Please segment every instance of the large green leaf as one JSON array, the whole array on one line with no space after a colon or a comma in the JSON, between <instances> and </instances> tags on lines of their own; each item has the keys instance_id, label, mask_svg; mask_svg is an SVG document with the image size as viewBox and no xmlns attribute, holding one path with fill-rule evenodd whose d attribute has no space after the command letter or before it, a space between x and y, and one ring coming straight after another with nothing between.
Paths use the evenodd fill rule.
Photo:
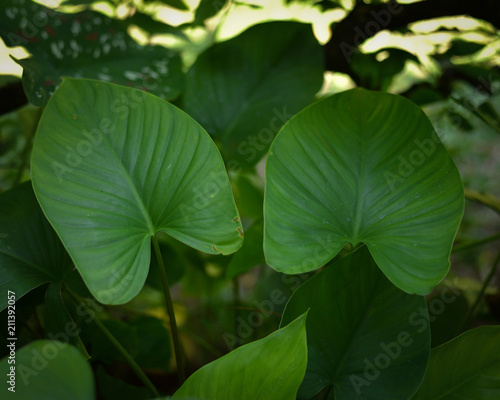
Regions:
<instances>
[{"instance_id":1,"label":"large green leaf","mask_svg":"<svg viewBox=\"0 0 500 400\"><path fill-rule=\"evenodd\" d=\"M173 99L179 95L183 84L180 56L161 46L142 46L136 42L127 34L125 24L94 11L86 11L74 14L60 13L29 0L4 0L0 12L0 35L8 46L24 46L33 56L17 62L23 67L23 84L30 102L36 105L44 106L63 76L92 78L131 86L149 91L167 100Z\"/></svg>"},{"instance_id":2,"label":"large green leaf","mask_svg":"<svg viewBox=\"0 0 500 400\"><path fill-rule=\"evenodd\" d=\"M426 400L430 399L449 400L490 400L500 398L500 326L484 326L467 332L460 336L432 350L424 381L412 400Z\"/></svg>"},{"instance_id":3,"label":"large green leaf","mask_svg":"<svg viewBox=\"0 0 500 400\"><path fill-rule=\"evenodd\" d=\"M0 370L3 377L7 377L8 381L13 380L8 375L14 367L15 396L13 392L11 397L20 400L67 400L95 400L94 383L91 368L82 355L75 347L61 342L45 340L38 340L16 350L15 363L10 363L7 356L0 361ZM12 385L8 384L2 388L5 392ZM1 397L9 398L8 394Z\"/></svg>"},{"instance_id":4,"label":"large green leaf","mask_svg":"<svg viewBox=\"0 0 500 400\"><path fill-rule=\"evenodd\" d=\"M253 166L265 153L281 126L298 111L313 101L315 93L321 88L324 71L321 48L314 36L310 26L295 22L272 22L255 26L231 40L217 44L201 54L188 73L186 81L186 90L184 98L184 109L212 134L221 141L225 160L236 162L238 166Z\"/></svg>"},{"instance_id":5,"label":"large green leaf","mask_svg":"<svg viewBox=\"0 0 500 400\"><path fill-rule=\"evenodd\" d=\"M271 147L266 167L264 252L269 265L279 271L291 274L313 270L327 263L347 244L365 243L379 267L394 284L408 293L427 294L448 272L451 246L463 213L464 195L462 183L457 169L427 118L419 108L409 101L395 95L354 89L327 98L312 105L304 110L283 127Z\"/></svg>"},{"instance_id":6,"label":"large green leaf","mask_svg":"<svg viewBox=\"0 0 500 400\"><path fill-rule=\"evenodd\" d=\"M305 314L282 329L278 330L267 337L241 347L205 366L194 373L175 394L171 399L179 399L190 396L202 398L209 400L226 400L230 399L247 400L295 400L298 387L304 376L307 360L306 334L305 327Z\"/></svg>"},{"instance_id":7,"label":"large green leaf","mask_svg":"<svg viewBox=\"0 0 500 400\"><path fill-rule=\"evenodd\" d=\"M48 103L40 122L33 148L32 165L33 187L44 212L58 234L92 293L99 301L109 304L125 303L135 296L143 286L149 269L151 237L161 231L199 250L213 254L226 254L234 252L241 246L243 233L227 175L219 152L207 133L187 115L170 104L145 92L108 83L86 80L65 79Z\"/></svg>"},{"instance_id":8,"label":"large green leaf","mask_svg":"<svg viewBox=\"0 0 500 400\"><path fill-rule=\"evenodd\" d=\"M0 244L0 292L5 294L9 290L15 292L17 300L31 290L47 282L75 282L79 280L78 272L74 270L72 262L59 239L43 214L33 192L30 182L26 182L0 195L0 209L5 211L0 214ZM7 297L3 295L0 299L0 311L7 306Z\"/></svg>"},{"instance_id":9,"label":"large green leaf","mask_svg":"<svg viewBox=\"0 0 500 400\"><path fill-rule=\"evenodd\" d=\"M409 398L417 389L423 378L430 349L430 332L425 299L420 296L407 294L397 288L380 272L365 246L362 247L308 280L292 295L285 309L281 323L286 324L309 309L306 325L308 348L308 363L306 375L299 392L301 398L310 398L328 384L334 384L335 399L340 400L360 399L367 400L396 400Z\"/></svg>"}]
</instances>

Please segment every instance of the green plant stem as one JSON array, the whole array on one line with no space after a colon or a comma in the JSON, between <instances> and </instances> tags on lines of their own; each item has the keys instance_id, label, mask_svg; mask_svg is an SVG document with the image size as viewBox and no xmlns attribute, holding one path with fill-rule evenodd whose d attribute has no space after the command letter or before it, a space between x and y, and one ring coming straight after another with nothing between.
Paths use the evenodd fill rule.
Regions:
<instances>
[{"instance_id":1,"label":"green plant stem","mask_svg":"<svg viewBox=\"0 0 500 400\"><path fill-rule=\"evenodd\" d=\"M465 189L465 197L470 200L478 202L491 209L500 214L500 199L493 195L488 193L481 193L477 191Z\"/></svg>"},{"instance_id":2,"label":"green plant stem","mask_svg":"<svg viewBox=\"0 0 500 400\"><path fill-rule=\"evenodd\" d=\"M135 373L145 386L149 389L153 396L159 397L160 395L156 388L147 376L133 358L127 351L104 325L100 320L90 308L83 299L71 290L67 289L68 292L73 298L77 303L83 305L85 309L88 313L88 315L94 315L93 321L98 327L104 335L120 353Z\"/></svg>"},{"instance_id":3,"label":"green plant stem","mask_svg":"<svg viewBox=\"0 0 500 400\"><path fill-rule=\"evenodd\" d=\"M452 253L458 252L472 248L500 239L500 233L499 233L492 235L485 238L461 244L456 246L452 249Z\"/></svg>"},{"instance_id":4,"label":"green plant stem","mask_svg":"<svg viewBox=\"0 0 500 400\"><path fill-rule=\"evenodd\" d=\"M233 293L234 315L234 335L239 338L238 331L240 313L239 288L239 281L237 276L232 279L233 287ZM237 343L235 347L239 347Z\"/></svg>"},{"instance_id":5,"label":"green plant stem","mask_svg":"<svg viewBox=\"0 0 500 400\"><path fill-rule=\"evenodd\" d=\"M484 282L478 295L477 296L475 301L467 314L461 327L462 330L466 329L474 316L477 308L490 282L494 276L497 268L500 262L500 252L499 252L493 263L490 271Z\"/></svg>"},{"instance_id":6,"label":"green plant stem","mask_svg":"<svg viewBox=\"0 0 500 400\"><path fill-rule=\"evenodd\" d=\"M166 307L169 317L172 336L174 347L174 351L177 365L179 381L181 385L185 382L185 377L184 364L182 354L182 350L179 338L175 315L171 296L163 260L159 246L158 240L156 234L153 237L153 244L161 277Z\"/></svg>"}]
</instances>

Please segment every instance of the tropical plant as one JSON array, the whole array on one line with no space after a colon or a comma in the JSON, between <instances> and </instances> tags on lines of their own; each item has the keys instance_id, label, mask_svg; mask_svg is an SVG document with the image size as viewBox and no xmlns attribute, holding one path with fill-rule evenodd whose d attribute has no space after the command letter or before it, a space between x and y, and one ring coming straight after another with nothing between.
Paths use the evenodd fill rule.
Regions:
<instances>
[{"instance_id":1,"label":"tropical plant","mask_svg":"<svg viewBox=\"0 0 500 400\"><path fill-rule=\"evenodd\" d=\"M479 165L480 157L466 144L487 140L490 153L498 150L498 57L490 54L497 47L499 23L486 1L482 11L465 1L452 7L445 0L437 12L426 0L403 5L396 2L297 1L280 3L281 11L335 18L331 40L322 46L306 20L259 21L225 36L224 29L243 13L268 15L273 4L203 0L196 5L180 0L85 1L67 0L54 9L26 0L8 0L0 13L0 35L8 47L23 46L31 55L15 60L23 69L23 78L7 77L0 81L2 93L16 93L10 106L1 104L0 129L0 306L5 322L0 370L7 378L5 390L20 399L135 399L220 400L235 399L306 400L500 399L500 340L497 271L500 255L494 246L500 235L492 213L500 213L500 201ZM468 13L469 23L437 21L433 29L448 33L449 48L407 51L392 43L370 51L369 37L383 37L382 29L405 29L408 38L420 41L419 20ZM175 9L192 19L177 27L161 21L162 11ZM464 277L482 272L474 267L483 258L492 264L483 281ZM476 160L464 163L465 154L475 154ZM168 49L153 39L162 37Z\"/></svg>"}]
</instances>

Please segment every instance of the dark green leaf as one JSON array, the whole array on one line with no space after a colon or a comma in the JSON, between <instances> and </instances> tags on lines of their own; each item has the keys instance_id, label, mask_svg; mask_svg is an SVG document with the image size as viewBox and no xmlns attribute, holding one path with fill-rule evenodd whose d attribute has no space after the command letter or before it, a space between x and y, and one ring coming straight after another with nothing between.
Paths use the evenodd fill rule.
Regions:
<instances>
[{"instance_id":1,"label":"dark green leaf","mask_svg":"<svg viewBox=\"0 0 500 400\"><path fill-rule=\"evenodd\" d=\"M79 349L86 358L90 358L79 336L80 329L75 323L71 316L66 309L67 305L63 303L63 299L61 296L62 284L59 282L52 282L47 289L46 296L44 317L45 338L53 340L58 340L62 342L71 344Z\"/></svg>"},{"instance_id":2,"label":"dark green leaf","mask_svg":"<svg viewBox=\"0 0 500 400\"><path fill-rule=\"evenodd\" d=\"M335 399L392 400L407 399L416 391L424 376L430 347L430 333L426 305L423 297L404 293L387 280L377 267L365 246L322 271L303 284L291 297L285 309L282 319L282 326L309 309L306 325L308 346L308 367L299 394L301 398L309 398L329 384L334 384Z\"/></svg>"},{"instance_id":3,"label":"dark green leaf","mask_svg":"<svg viewBox=\"0 0 500 400\"><path fill-rule=\"evenodd\" d=\"M23 82L29 101L36 105L45 106L63 76L92 78L126 85L152 92L160 97L168 100L176 98L180 93L183 83L180 57L171 51L160 46L142 46L129 37L121 21L114 20L98 12L86 11L74 14L64 14L27 0L6 0L6 4L0 10L0 35L8 46L24 46L33 56L17 62L23 66Z\"/></svg>"},{"instance_id":4,"label":"dark green leaf","mask_svg":"<svg viewBox=\"0 0 500 400\"><path fill-rule=\"evenodd\" d=\"M201 0L195 12L195 17L193 23L195 25L202 25L205 20L214 16L222 10L228 2L228 0Z\"/></svg>"},{"instance_id":5,"label":"dark green leaf","mask_svg":"<svg viewBox=\"0 0 500 400\"><path fill-rule=\"evenodd\" d=\"M490 400L500 398L500 326L484 326L467 332L449 342L442 345L432 350L424 380L417 393L413 396L411 400L426 400L430 399L449 400Z\"/></svg>"},{"instance_id":6,"label":"dark green leaf","mask_svg":"<svg viewBox=\"0 0 500 400\"><path fill-rule=\"evenodd\" d=\"M233 180L233 187L235 199L238 209L242 218L250 218L255 220L262 219L263 213L263 189L257 186L261 181L256 176L248 174L240 174Z\"/></svg>"},{"instance_id":7,"label":"dark green leaf","mask_svg":"<svg viewBox=\"0 0 500 400\"><path fill-rule=\"evenodd\" d=\"M262 245L263 241L263 223L261 221L255 223L249 228L245 230L245 240L241 249L233 255L226 271L226 278L231 279L241 274L246 272L255 266L264 264L265 262Z\"/></svg>"},{"instance_id":8,"label":"dark green leaf","mask_svg":"<svg viewBox=\"0 0 500 400\"><path fill-rule=\"evenodd\" d=\"M106 373L105 369L101 366L98 366L96 372L96 379L98 391L102 395L104 400L114 400L118 399L123 400L146 400L151 399L151 394L147 388L135 386L113 377Z\"/></svg>"},{"instance_id":9,"label":"dark green leaf","mask_svg":"<svg viewBox=\"0 0 500 400\"><path fill-rule=\"evenodd\" d=\"M161 34L168 34L179 37L184 40L189 41L189 39L184 32L177 28L169 25L165 23L159 21L155 19L151 16L147 14L136 11L134 15L124 21L124 23L137 25L140 28L149 33L154 35Z\"/></svg>"},{"instance_id":10,"label":"dark green leaf","mask_svg":"<svg viewBox=\"0 0 500 400\"><path fill-rule=\"evenodd\" d=\"M310 26L294 22L271 22L252 27L235 38L215 45L199 56L197 60L188 73L184 101L184 109L222 143L222 152L226 162L232 161L230 167L246 167L256 164L266 152L275 135L283 124L302 108L312 102L315 94L321 87L324 71L321 48L313 34Z\"/></svg>"},{"instance_id":11,"label":"dark green leaf","mask_svg":"<svg viewBox=\"0 0 500 400\"><path fill-rule=\"evenodd\" d=\"M351 68L359 77L362 86L370 89L383 90L387 90L395 75L402 71L407 61L411 60L418 63L418 58L412 54L403 50L395 48L390 48L367 54L359 52L354 53L352 57ZM382 56L386 57L380 62L377 58Z\"/></svg>"},{"instance_id":12,"label":"dark green leaf","mask_svg":"<svg viewBox=\"0 0 500 400\"><path fill-rule=\"evenodd\" d=\"M174 247L159 240L160 251L163 259L169 285L173 285L181 279L187 266L186 260L184 258ZM151 266L150 267L146 282L150 286L161 291L163 290L156 254L152 248Z\"/></svg>"},{"instance_id":13,"label":"dark green leaf","mask_svg":"<svg viewBox=\"0 0 500 400\"><path fill-rule=\"evenodd\" d=\"M72 275L76 275L75 281L81 280L74 268L71 260L53 229L44 216L36 199L31 186L31 182L26 182L0 195L0 209L9 211L0 213L0 292L5 293L9 290L15 292L17 299L33 289L47 282L60 282L70 280ZM4 309L7 305L7 299L4 295L0 300L0 309Z\"/></svg>"},{"instance_id":14,"label":"dark green leaf","mask_svg":"<svg viewBox=\"0 0 500 400\"><path fill-rule=\"evenodd\" d=\"M142 316L133 319L129 322L125 322L120 320L104 320L103 322L106 327L117 340L126 348L137 363L143 368L157 368L166 371L170 371L170 360L171 356L170 341L170 336L167 330L161 321L157 318L146 316ZM98 329L95 329L92 339L92 354L93 360L99 360L110 364L117 360L123 360L121 355L109 342Z\"/></svg>"},{"instance_id":15,"label":"dark green leaf","mask_svg":"<svg viewBox=\"0 0 500 400\"><path fill-rule=\"evenodd\" d=\"M460 56L464 56L469 55L475 53L484 48L484 44L477 43L468 41L461 39L452 40L450 48L442 55L445 57Z\"/></svg>"},{"instance_id":16,"label":"dark green leaf","mask_svg":"<svg viewBox=\"0 0 500 400\"><path fill-rule=\"evenodd\" d=\"M145 3L161 3L180 10L187 10L189 9L186 5L183 0L145 0Z\"/></svg>"}]
</instances>

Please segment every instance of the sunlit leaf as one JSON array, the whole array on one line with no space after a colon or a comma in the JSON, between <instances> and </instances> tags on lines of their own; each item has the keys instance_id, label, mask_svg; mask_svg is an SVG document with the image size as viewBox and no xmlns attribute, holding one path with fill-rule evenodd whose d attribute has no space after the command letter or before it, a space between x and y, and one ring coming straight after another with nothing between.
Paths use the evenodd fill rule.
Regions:
<instances>
[{"instance_id":1,"label":"sunlit leaf","mask_svg":"<svg viewBox=\"0 0 500 400\"><path fill-rule=\"evenodd\" d=\"M151 237L160 231L199 250L213 254L229 254L241 247L243 232L227 175L219 152L207 133L187 115L170 104L145 92L108 83L86 80L65 79L47 105L39 125L33 149L32 164L33 187L43 210L54 227L90 290L99 301L109 304L125 303L134 297L143 286L149 269L151 250Z\"/></svg>"}]
</instances>

